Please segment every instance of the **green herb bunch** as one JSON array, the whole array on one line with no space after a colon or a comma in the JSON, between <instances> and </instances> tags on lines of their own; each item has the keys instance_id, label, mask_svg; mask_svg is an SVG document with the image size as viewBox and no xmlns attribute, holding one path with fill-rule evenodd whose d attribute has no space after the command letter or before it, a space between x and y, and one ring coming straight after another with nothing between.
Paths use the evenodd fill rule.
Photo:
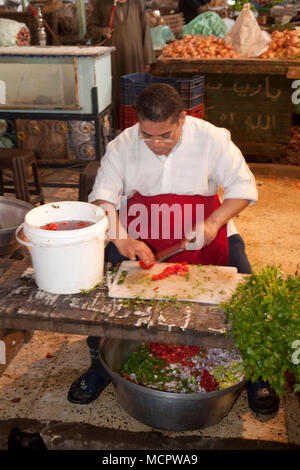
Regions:
<instances>
[{"instance_id":1,"label":"green herb bunch","mask_svg":"<svg viewBox=\"0 0 300 470\"><path fill-rule=\"evenodd\" d=\"M241 11L246 3L249 3L249 0L236 0L234 5L232 7L233 11ZM252 11L256 11L256 8L251 4L250 8Z\"/></svg>"},{"instance_id":2,"label":"green herb bunch","mask_svg":"<svg viewBox=\"0 0 300 470\"><path fill-rule=\"evenodd\" d=\"M269 383L280 397L285 393L285 378L286 372L293 374L295 381L294 392L300 391L300 364L295 364L292 358L294 351L293 344L296 340L300 340L300 277L289 275L284 276L279 266L266 266L254 273L244 282L239 284L231 299L222 305L231 323L231 332L235 345L242 355L246 378L253 382L261 378Z\"/></svg>"}]
</instances>

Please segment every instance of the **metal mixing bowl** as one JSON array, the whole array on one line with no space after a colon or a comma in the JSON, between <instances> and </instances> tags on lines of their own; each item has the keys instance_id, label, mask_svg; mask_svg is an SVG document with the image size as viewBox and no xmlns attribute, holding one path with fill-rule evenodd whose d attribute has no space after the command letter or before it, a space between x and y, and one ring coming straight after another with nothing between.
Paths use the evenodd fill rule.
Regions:
<instances>
[{"instance_id":1,"label":"metal mixing bowl","mask_svg":"<svg viewBox=\"0 0 300 470\"><path fill-rule=\"evenodd\" d=\"M0 256L3 256L11 254L20 246L15 237L15 232L18 226L24 221L25 215L28 211L32 209L34 206L27 202L18 199L8 198L0 196Z\"/></svg>"},{"instance_id":2,"label":"metal mixing bowl","mask_svg":"<svg viewBox=\"0 0 300 470\"><path fill-rule=\"evenodd\" d=\"M110 377L113 384L118 402L125 411L137 420L151 427L171 431L183 431L203 428L220 422L229 412L246 382L243 381L229 388L217 392L182 394L158 391L131 382L120 376L118 372L134 350L138 347L141 342L107 338L102 340L100 347L100 357L104 366Z\"/></svg>"}]
</instances>

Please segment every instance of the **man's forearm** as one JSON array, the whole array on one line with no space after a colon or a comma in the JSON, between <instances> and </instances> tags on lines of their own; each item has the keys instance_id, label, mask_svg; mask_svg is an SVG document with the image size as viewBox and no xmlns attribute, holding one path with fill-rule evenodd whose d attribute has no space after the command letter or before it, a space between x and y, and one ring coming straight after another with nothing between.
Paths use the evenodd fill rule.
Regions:
<instances>
[{"instance_id":1,"label":"man's forearm","mask_svg":"<svg viewBox=\"0 0 300 470\"><path fill-rule=\"evenodd\" d=\"M105 211L108 218L108 236L112 242L117 239L127 239L129 236L126 229L123 226L120 221L118 212L115 207L113 203L103 200L97 200L92 203L101 207Z\"/></svg>"},{"instance_id":2,"label":"man's forearm","mask_svg":"<svg viewBox=\"0 0 300 470\"><path fill-rule=\"evenodd\" d=\"M250 201L245 199L225 199L219 208L214 211L208 218L212 223L216 224L218 230L224 225L229 222L229 220L237 215L242 211L249 205Z\"/></svg>"},{"instance_id":3,"label":"man's forearm","mask_svg":"<svg viewBox=\"0 0 300 470\"><path fill-rule=\"evenodd\" d=\"M156 261L150 248L143 241L136 240L129 235L121 223L118 213L115 207L112 203L102 200L97 200L92 202L102 208L106 213L109 221L108 236L111 241L115 244L120 254L128 258L133 261L135 261L137 256L141 259L148 265L152 264Z\"/></svg>"},{"instance_id":4,"label":"man's forearm","mask_svg":"<svg viewBox=\"0 0 300 470\"><path fill-rule=\"evenodd\" d=\"M244 209L247 207L250 201L242 199L227 199L223 201L220 207L219 207L205 220L204 225L204 235L203 246L209 245L216 237L221 227L228 223L230 219L237 215Z\"/></svg>"}]
</instances>

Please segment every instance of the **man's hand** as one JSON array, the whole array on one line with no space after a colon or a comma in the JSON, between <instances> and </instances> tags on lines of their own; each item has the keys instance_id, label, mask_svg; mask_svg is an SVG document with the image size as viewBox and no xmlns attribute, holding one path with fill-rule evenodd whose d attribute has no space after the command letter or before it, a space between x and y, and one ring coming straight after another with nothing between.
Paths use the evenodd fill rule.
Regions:
<instances>
[{"instance_id":1,"label":"man's hand","mask_svg":"<svg viewBox=\"0 0 300 470\"><path fill-rule=\"evenodd\" d=\"M237 215L248 206L250 200L236 199L225 199L221 206L214 211L210 215L204 222L204 224L200 224L193 227L193 232L186 237L190 243L199 243L203 246L198 246L192 249L199 249L206 246L210 245L217 236L218 232L222 226L229 222L231 218ZM201 232L197 233L198 229ZM201 240L203 240L203 245L201 241Z\"/></svg>"},{"instance_id":2,"label":"man's hand","mask_svg":"<svg viewBox=\"0 0 300 470\"><path fill-rule=\"evenodd\" d=\"M210 245L217 236L219 228L216 222L211 220L207 219L204 224L204 238L203 247Z\"/></svg>"},{"instance_id":3,"label":"man's hand","mask_svg":"<svg viewBox=\"0 0 300 470\"><path fill-rule=\"evenodd\" d=\"M202 248L211 244L216 237L218 233L219 227L215 221L208 218L205 223L197 224L194 228L193 232L189 233L186 239L188 242L190 247L187 249L195 249L197 250Z\"/></svg>"},{"instance_id":4,"label":"man's hand","mask_svg":"<svg viewBox=\"0 0 300 470\"><path fill-rule=\"evenodd\" d=\"M116 239L111 241L116 245L119 252L124 256L129 258L130 260L135 261L137 256L144 261L146 265L149 265L155 263L155 259L154 255L148 245L141 241L132 238L128 236L128 238L124 239Z\"/></svg>"},{"instance_id":5,"label":"man's hand","mask_svg":"<svg viewBox=\"0 0 300 470\"><path fill-rule=\"evenodd\" d=\"M107 27L104 27L102 30L102 34L105 39L111 39L113 30Z\"/></svg>"}]
</instances>

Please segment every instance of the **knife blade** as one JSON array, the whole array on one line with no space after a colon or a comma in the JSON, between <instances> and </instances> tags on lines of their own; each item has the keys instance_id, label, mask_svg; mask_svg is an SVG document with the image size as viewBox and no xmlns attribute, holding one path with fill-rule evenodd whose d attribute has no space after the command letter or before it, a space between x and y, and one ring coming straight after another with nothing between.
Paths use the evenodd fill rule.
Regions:
<instances>
[{"instance_id":1,"label":"knife blade","mask_svg":"<svg viewBox=\"0 0 300 470\"><path fill-rule=\"evenodd\" d=\"M198 250L202 248L203 246L203 240L201 246L198 246L196 242L196 237L191 240L186 239L186 238L169 247L162 250L161 250L155 254L155 258L156 262L162 262L175 255L185 250Z\"/></svg>"},{"instance_id":2,"label":"knife blade","mask_svg":"<svg viewBox=\"0 0 300 470\"><path fill-rule=\"evenodd\" d=\"M171 257L185 250L185 245L186 241L179 240L181 241L178 243L169 247L159 251L155 255L156 262L162 262Z\"/></svg>"}]
</instances>

